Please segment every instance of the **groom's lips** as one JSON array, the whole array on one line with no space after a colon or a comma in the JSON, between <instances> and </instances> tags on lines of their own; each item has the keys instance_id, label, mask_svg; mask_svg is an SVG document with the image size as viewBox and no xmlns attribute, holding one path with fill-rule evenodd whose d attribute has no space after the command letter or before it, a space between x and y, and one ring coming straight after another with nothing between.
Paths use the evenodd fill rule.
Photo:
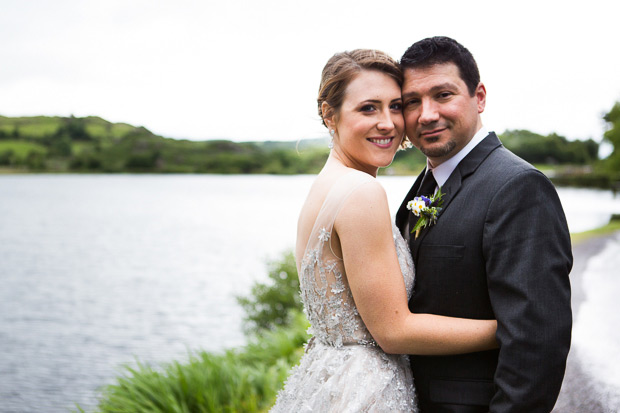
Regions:
<instances>
[{"instance_id":1,"label":"groom's lips","mask_svg":"<svg viewBox=\"0 0 620 413\"><path fill-rule=\"evenodd\" d=\"M447 129L447 128L443 127L445 128L438 128L428 131L426 131L420 132L420 137L426 139L433 139L439 137L439 136L443 131Z\"/></svg>"}]
</instances>

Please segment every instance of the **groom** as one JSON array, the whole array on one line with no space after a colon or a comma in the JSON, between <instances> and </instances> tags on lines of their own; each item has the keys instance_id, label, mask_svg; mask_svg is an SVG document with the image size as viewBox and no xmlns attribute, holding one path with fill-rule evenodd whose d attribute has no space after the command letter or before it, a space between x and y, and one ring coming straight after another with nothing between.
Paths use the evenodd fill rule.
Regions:
<instances>
[{"instance_id":1,"label":"groom","mask_svg":"<svg viewBox=\"0 0 620 413\"><path fill-rule=\"evenodd\" d=\"M571 337L571 315L569 274L572 264L570 238L564 213L554 186L542 173L504 148L495 133L487 131L482 124L480 115L485 108L486 90L480 79L476 63L470 52L454 40L446 37L433 37L416 42L406 51L401 60L405 78L402 91L407 136L427 158L427 167L415 182L397 213L396 222L409 244L416 267L416 282L409 308L414 312L477 319L498 319L498 350L451 356L410 356L420 406L422 413L461 412L548 412L552 410L561 386ZM443 194L443 208L436 223L420 231L417 237L410 233L418 218L405 208L408 201L419 195L431 196L438 187Z\"/></svg>"}]
</instances>

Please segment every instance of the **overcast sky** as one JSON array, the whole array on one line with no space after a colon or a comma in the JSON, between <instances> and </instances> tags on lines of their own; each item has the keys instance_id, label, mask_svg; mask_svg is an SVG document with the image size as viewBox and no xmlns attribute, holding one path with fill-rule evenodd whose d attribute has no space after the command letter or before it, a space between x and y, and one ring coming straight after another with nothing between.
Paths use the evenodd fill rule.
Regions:
<instances>
[{"instance_id":1,"label":"overcast sky","mask_svg":"<svg viewBox=\"0 0 620 413\"><path fill-rule=\"evenodd\" d=\"M222 138L236 140L292 140L328 136L316 113L316 95L322 66L333 53L358 48L378 48L398 59L411 43L428 36L445 35L456 38L475 55L487 90L487 107L482 121L490 130L526 129L543 134L555 132L572 139L601 139L606 124L600 118L620 97L620 37L618 33L619 2L596 0L572 2L560 1L421 1L358 0L354 1L236 0L207 1L107 0L0 0L0 116L58 115L99 116L113 122L124 122L144 127L162 136L198 140Z\"/></svg>"}]
</instances>

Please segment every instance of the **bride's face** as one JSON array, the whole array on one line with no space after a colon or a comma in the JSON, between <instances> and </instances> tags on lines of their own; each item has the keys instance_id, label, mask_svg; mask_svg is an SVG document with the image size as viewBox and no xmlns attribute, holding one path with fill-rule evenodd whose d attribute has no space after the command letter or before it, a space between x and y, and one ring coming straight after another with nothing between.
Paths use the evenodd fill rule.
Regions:
<instances>
[{"instance_id":1,"label":"bride's face","mask_svg":"<svg viewBox=\"0 0 620 413\"><path fill-rule=\"evenodd\" d=\"M346 89L345 96L339 112L334 118L336 134L334 138L334 149L347 166L363 171L375 176L378 168L386 166L390 164L403 139L404 133L404 120L402 112L401 89L395 80L386 74L373 70L364 70L353 79Z\"/></svg>"}]
</instances>

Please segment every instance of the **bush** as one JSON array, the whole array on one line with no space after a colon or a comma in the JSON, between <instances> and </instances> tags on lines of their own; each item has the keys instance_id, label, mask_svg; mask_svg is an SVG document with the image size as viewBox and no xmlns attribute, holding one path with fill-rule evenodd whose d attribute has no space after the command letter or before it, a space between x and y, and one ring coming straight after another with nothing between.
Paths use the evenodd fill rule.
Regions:
<instances>
[{"instance_id":1,"label":"bush","mask_svg":"<svg viewBox=\"0 0 620 413\"><path fill-rule=\"evenodd\" d=\"M283 254L282 260L269 263L269 276L270 281L266 284L260 283L254 283L249 297L237 297L239 304L244 308L246 315L244 322L244 330L248 333L259 333L265 330L272 330L277 327L290 325L292 318L293 310L301 312L303 308L299 291L299 281L293 252Z\"/></svg>"},{"instance_id":2,"label":"bush","mask_svg":"<svg viewBox=\"0 0 620 413\"><path fill-rule=\"evenodd\" d=\"M1 152L0 153L0 165L11 165L16 162L15 161L16 157L14 152L12 149L8 149Z\"/></svg>"}]
</instances>

